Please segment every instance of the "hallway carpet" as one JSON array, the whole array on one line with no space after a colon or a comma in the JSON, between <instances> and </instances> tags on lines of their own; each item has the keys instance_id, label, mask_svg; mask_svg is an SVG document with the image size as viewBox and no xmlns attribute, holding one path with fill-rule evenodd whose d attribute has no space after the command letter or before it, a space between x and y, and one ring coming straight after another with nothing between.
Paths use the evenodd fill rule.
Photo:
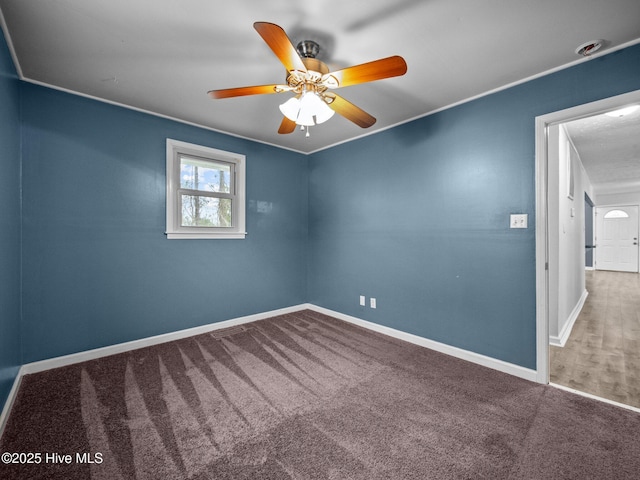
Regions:
<instances>
[{"instance_id":1,"label":"hallway carpet","mask_svg":"<svg viewBox=\"0 0 640 480\"><path fill-rule=\"evenodd\" d=\"M313 311L307 310L24 377L0 444L0 452L41 453L40 463L0 465L0 479L193 479L386 479L636 479L640 470L640 416L629 411L527 381L372 332Z\"/></svg>"}]
</instances>

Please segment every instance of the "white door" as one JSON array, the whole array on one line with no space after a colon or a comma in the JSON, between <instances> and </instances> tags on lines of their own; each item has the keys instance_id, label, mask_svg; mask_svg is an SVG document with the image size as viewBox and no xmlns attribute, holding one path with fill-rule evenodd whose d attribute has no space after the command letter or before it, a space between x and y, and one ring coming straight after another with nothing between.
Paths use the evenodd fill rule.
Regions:
<instances>
[{"instance_id":1,"label":"white door","mask_svg":"<svg viewBox=\"0 0 640 480\"><path fill-rule=\"evenodd\" d=\"M595 268L599 270L608 270L628 272L638 272L638 255L639 251L638 242L638 206L611 206L607 207L596 207L596 213Z\"/></svg>"}]
</instances>

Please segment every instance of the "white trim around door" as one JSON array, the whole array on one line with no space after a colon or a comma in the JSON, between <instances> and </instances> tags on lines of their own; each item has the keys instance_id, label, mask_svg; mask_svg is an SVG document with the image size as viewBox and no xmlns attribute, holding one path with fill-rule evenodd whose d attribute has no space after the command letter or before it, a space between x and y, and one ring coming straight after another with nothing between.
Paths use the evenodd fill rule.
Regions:
<instances>
[{"instance_id":1,"label":"white trim around door","mask_svg":"<svg viewBox=\"0 0 640 480\"><path fill-rule=\"evenodd\" d=\"M635 91L536 117L535 125L536 191L536 216L535 220L536 230L536 340L537 344L536 351L537 360L536 369L536 380L540 383L549 384L549 376L549 258L557 258L558 245L550 245L548 224L558 221L558 212L549 211L549 196L554 195L559 195L559 192L550 192L548 188L549 170L549 158L547 148L547 137L548 127L574 120L603 113L634 103L640 103L640 90ZM556 170L558 165L553 165Z\"/></svg>"}]
</instances>

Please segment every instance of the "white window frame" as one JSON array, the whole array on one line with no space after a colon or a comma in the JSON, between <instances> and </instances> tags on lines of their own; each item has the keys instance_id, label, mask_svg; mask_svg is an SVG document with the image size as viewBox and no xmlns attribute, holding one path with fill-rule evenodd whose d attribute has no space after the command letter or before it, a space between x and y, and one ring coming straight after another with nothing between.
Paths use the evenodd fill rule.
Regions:
<instances>
[{"instance_id":1,"label":"white window frame","mask_svg":"<svg viewBox=\"0 0 640 480\"><path fill-rule=\"evenodd\" d=\"M244 155L166 138L166 234L168 239L244 239L246 235L245 226L246 206L245 195L245 169L246 159ZM233 225L229 227L186 227L181 225L182 206L181 202L180 161L181 155L195 156L204 160L218 163L223 162L232 164L234 173L231 180L233 186L231 195L224 196L232 199L232 213Z\"/></svg>"}]
</instances>

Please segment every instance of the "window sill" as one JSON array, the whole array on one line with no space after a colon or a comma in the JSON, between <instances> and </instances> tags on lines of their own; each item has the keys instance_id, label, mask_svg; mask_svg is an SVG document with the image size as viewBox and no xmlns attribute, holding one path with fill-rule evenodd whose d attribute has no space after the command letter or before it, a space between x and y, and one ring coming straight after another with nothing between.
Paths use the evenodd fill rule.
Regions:
<instances>
[{"instance_id":1,"label":"window sill","mask_svg":"<svg viewBox=\"0 0 640 480\"><path fill-rule=\"evenodd\" d=\"M246 236L246 232L220 233L171 233L165 232L167 239L244 239Z\"/></svg>"}]
</instances>

